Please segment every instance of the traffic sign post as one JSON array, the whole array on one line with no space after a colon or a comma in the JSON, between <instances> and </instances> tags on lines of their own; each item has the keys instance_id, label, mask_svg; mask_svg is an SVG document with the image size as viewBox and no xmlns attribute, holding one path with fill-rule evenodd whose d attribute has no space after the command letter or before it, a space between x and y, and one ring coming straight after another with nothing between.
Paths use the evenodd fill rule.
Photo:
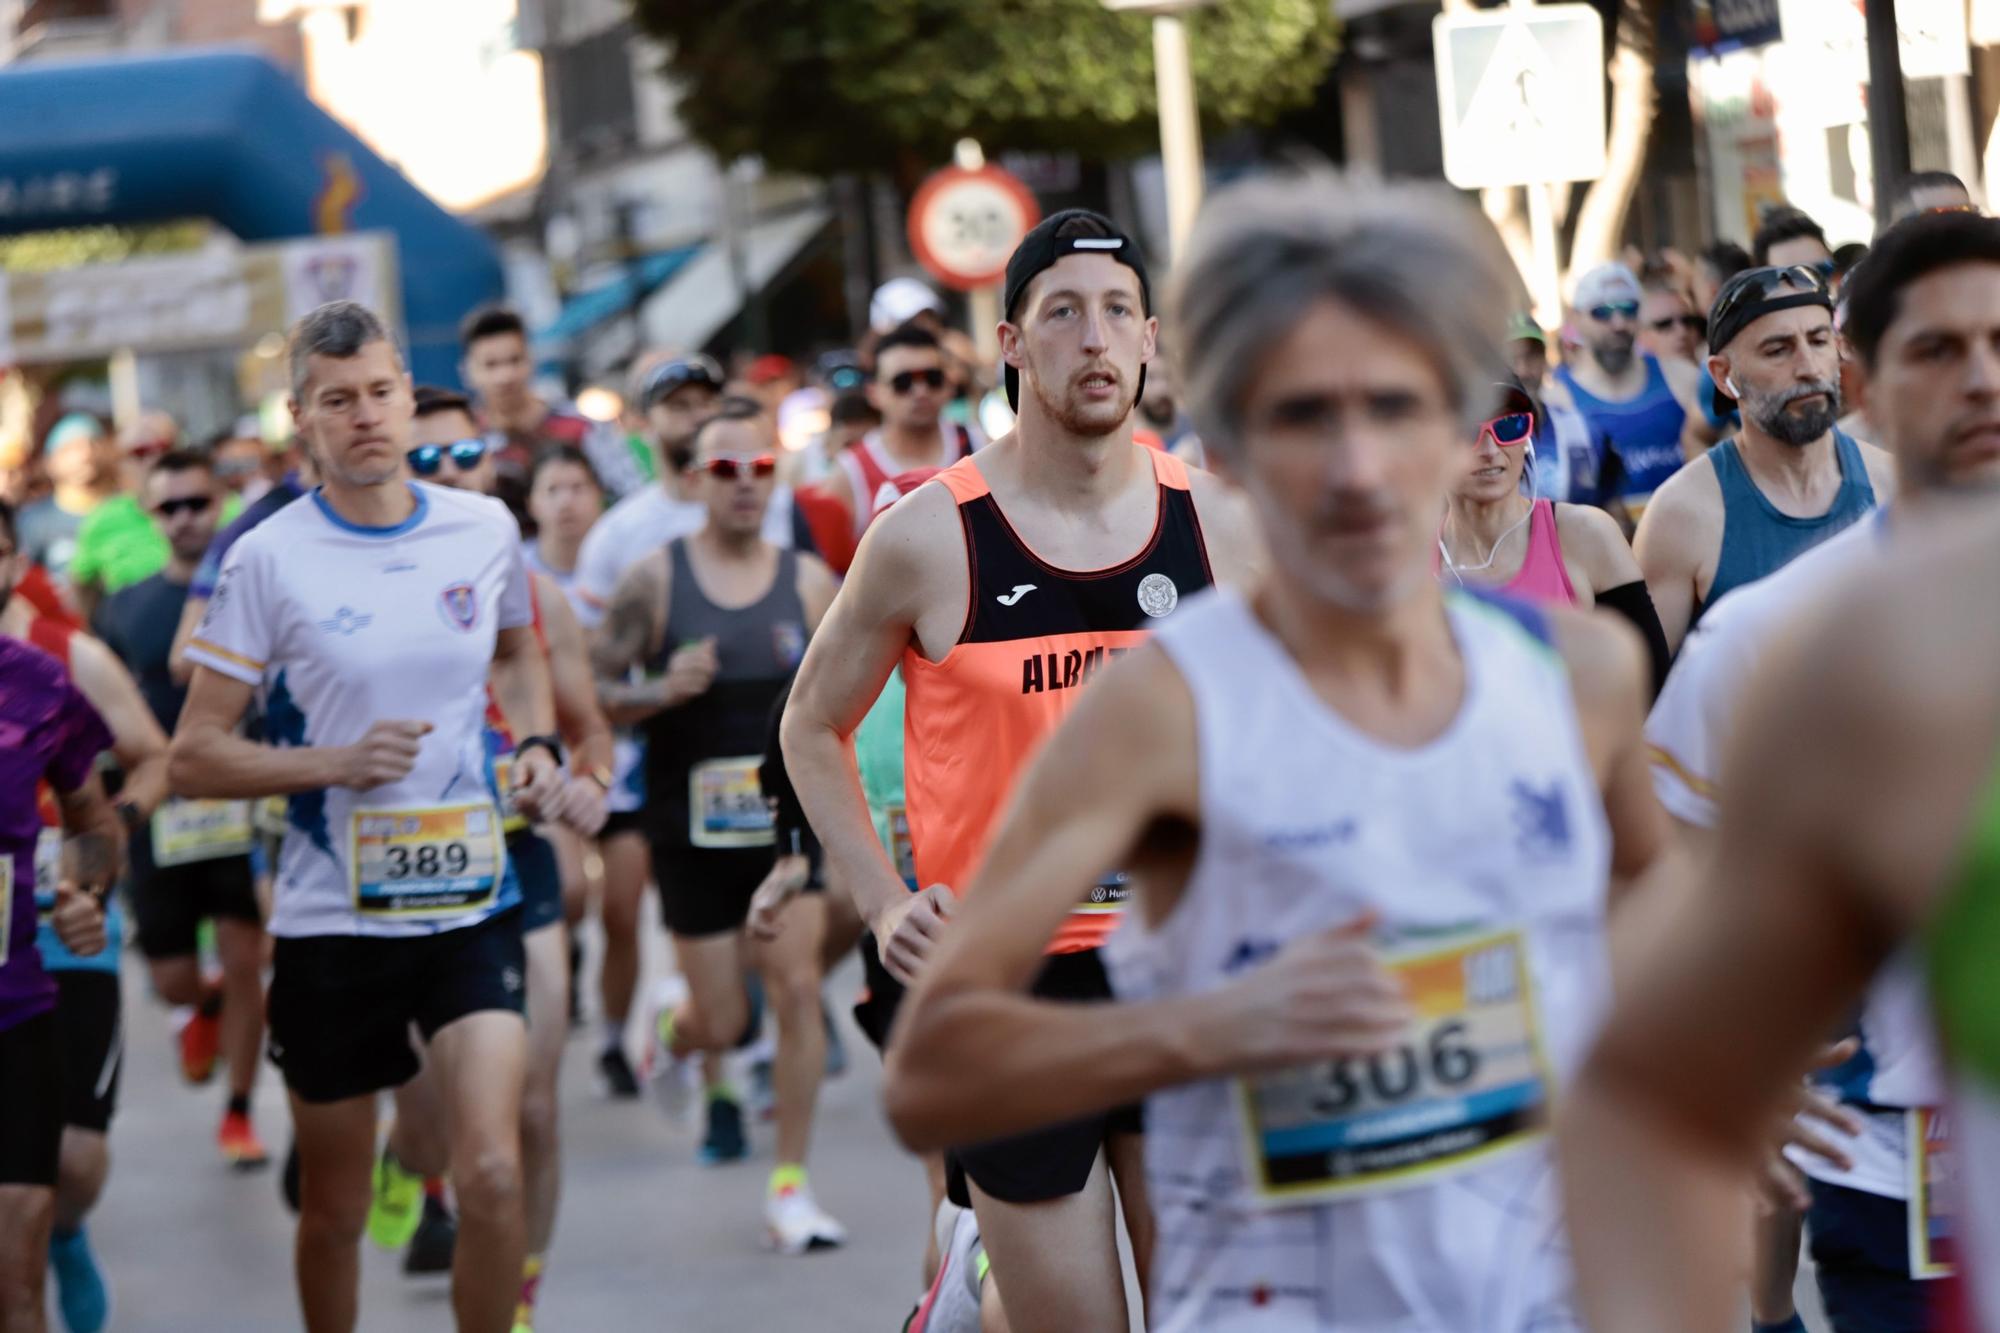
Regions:
<instances>
[{"instance_id":1,"label":"traffic sign post","mask_svg":"<svg viewBox=\"0 0 2000 1333\"><path fill-rule=\"evenodd\" d=\"M1443 14L1432 22L1445 176L1466 190L1526 185L1535 255L1534 297L1545 323L1559 316L1554 226L1547 186L1555 183L1597 179L1605 170L1604 58L1602 20L1593 6L1579 3L1542 5L1516 0L1509 10Z\"/></svg>"},{"instance_id":2,"label":"traffic sign post","mask_svg":"<svg viewBox=\"0 0 2000 1333\"><path fill-rule=\"evenodd\" d=\"M938 280L959 291L973 291L1000 281L1014 248L1039 219L1040 209L1031 191L1014 175L990 164L971 169L960 166L947 167L931 175L917 191L908 214L908 239L915 258Z\"/></svg>"}]
</instances>

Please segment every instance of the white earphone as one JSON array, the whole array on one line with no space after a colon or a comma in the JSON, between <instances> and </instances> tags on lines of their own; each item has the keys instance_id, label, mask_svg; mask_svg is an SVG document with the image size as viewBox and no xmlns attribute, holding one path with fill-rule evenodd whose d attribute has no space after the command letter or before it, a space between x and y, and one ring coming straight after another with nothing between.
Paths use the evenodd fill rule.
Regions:
<instances>
[{"instance_id":1,"label":"white earphone","mask_svg":"<svg viewBox=\"0 0 2000 1333\"><path fill-rule=\"evenodd\" d=\"M1740 399L1742 395L1735 385L1733 379L1733 375L1725 375L1724 386L1732 397Z\"/></svg>"}]
</instances>

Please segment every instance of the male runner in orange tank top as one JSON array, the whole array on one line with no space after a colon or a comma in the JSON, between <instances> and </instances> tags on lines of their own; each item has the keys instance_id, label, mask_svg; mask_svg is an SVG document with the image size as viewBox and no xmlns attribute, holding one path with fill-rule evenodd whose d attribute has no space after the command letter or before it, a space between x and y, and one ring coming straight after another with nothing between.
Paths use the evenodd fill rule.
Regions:
<instances>
[{"instance_id":1,"label":"male runner in orange tank top","mask_svg":"<svg viewBox=\"0 0 2000 1333\"><path fill-rule=\"evenodd\" d=\"M826 854L829 878L852 894L891 978L907 982L919 974L950 919L955 893L970 881L1017 776L1097 668L1144 639L1146 627L1210 582L1245 583L1262 548L1243 508L1212 478L1133 442L1132 411L1157 344L1142 256L1105 218L1075 209L1046 219L1022 242L1008 268L1000 346L1019 415L1014 431L897 503L870 527L845 584L801 665L783 726L785 758ZM951 1155L951 1194L973 1205L996 1285L981 1297L984 1328L1124 1328L1128 1319L1117 1257L1111 1176L1115 1173L1142 1268L1150 1223L1140 1181L1136 1116L1116 1113L1016 1139L970 1146ZM920 893L910 894L882 848L866 806L848 739L899 663L907 685L905 787ZM1116 922L1123 884L1076 885L1078 908L1051 946L1037 990L1074 999L1109 998L1095 947ZM966 1258L964 1244L950 1246L920 1322Z\"/></svg>"}]
</instances>

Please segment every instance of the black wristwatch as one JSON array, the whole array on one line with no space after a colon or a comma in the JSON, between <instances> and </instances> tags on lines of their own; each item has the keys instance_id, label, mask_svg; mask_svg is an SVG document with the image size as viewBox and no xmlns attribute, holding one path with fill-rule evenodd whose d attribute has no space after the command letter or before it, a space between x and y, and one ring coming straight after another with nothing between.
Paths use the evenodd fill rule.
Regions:
<instances>
[{"instance_id":1,"label":"black wristwatch","mask_svg":"<svg viewBox=\"0 0 2000 1333\"><path fill-rule=\"evenodd\" d=\"M137 833L147 821L134 802L127 800L121 800L115 803L115 809L128 834Z\"/></svg>"},{"instance_id":2,"label":"black wristwatch","mask_svg":"<svg viewBox=\"0 0 2000 1333\"><path fill-rule=\"evenodd\" d=\"M526 737L518 741L515 747L517 757L524 754L530 748L539 747L547 750L555 764L560 768L566 760L559 739L551 735L539 734Z\"/></svg>"}]
</instances>

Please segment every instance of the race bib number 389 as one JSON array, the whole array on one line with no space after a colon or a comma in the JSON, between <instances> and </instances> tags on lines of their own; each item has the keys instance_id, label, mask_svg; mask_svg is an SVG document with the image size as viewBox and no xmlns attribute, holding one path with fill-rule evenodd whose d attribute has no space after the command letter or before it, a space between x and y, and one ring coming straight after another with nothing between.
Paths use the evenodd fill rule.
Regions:
<instances>
[{"instance_id":1,"label":"race bib number 389","mask_svg":"<svg viewBox=\"0 0 2000 1333\"><path fill-rule=\"evenodd\" d=\"M504 865L498 815L491 803L431 808L355 811L352 826L351 861L356 909L364 914L408 919L459 915L486 907L492 902Z\"/></svg>"},{"instance_id":2,"label":"race bib number 389","mask_svg":"<svg viewBox=\"0 0 2000 1333\"><path fill-rule=\"evenodd\" d=\"M1253 1192L1260 1201L1275 1206L1321 1202L1408 1187L1487 1155L1528 1143L1543 1134L1551 1089L1537 1028L1524 942L1510 930L1385 959L1402 982L1416 1016L1408 1041L1382 1055L1339 1060L1239 1082L1239 1100Z\"/></svg>"}]
</instances>

